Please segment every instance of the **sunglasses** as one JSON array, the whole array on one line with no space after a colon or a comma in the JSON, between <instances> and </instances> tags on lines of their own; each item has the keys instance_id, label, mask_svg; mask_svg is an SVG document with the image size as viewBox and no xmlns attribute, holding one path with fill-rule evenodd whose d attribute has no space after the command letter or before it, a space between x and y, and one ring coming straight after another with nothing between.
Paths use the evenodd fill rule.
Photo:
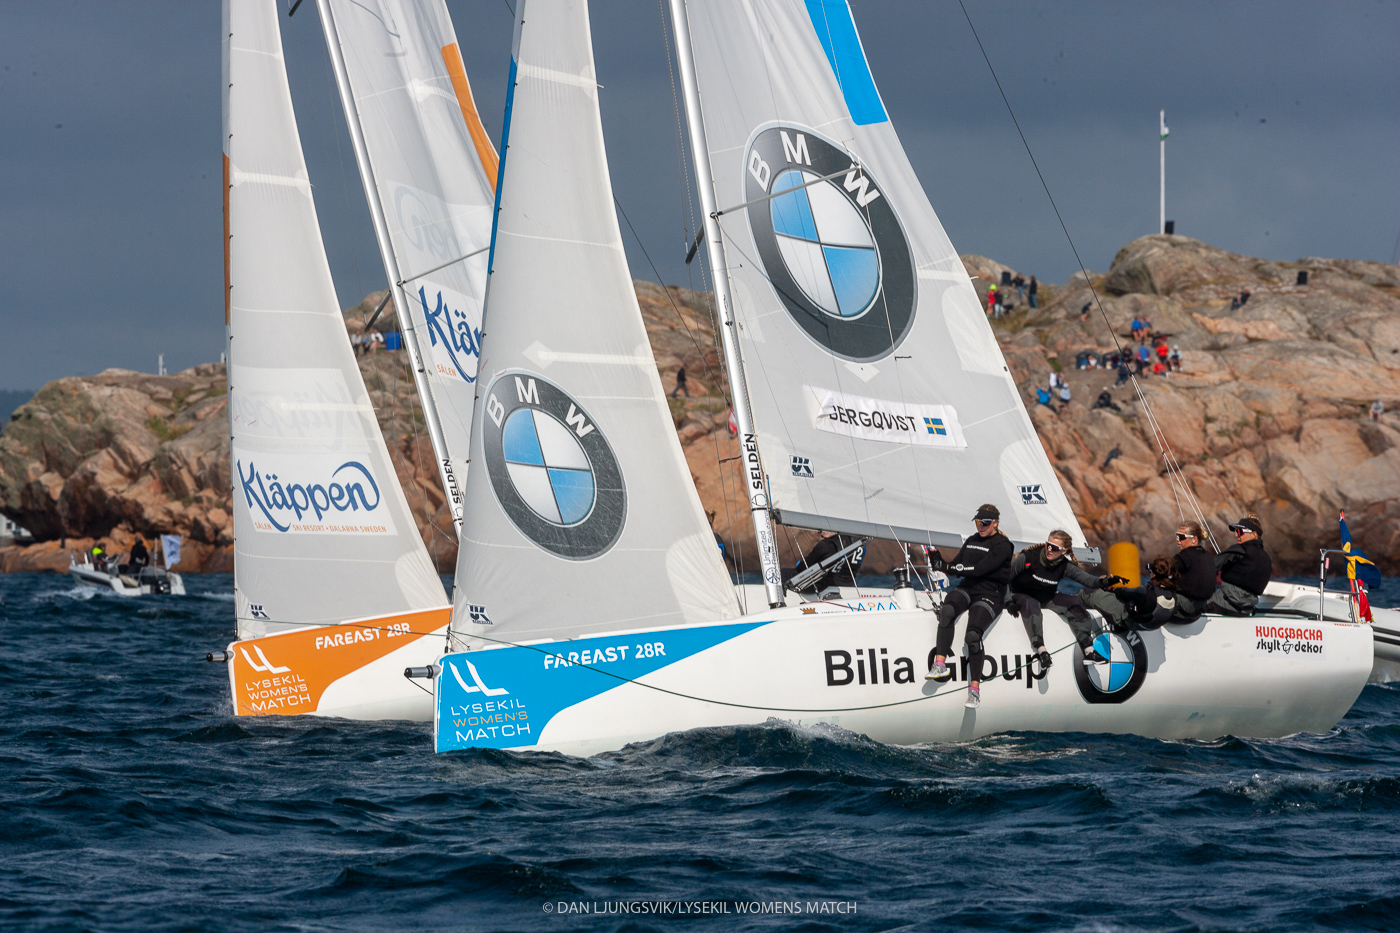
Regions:
<instances>
[{"instance_id":1,"label":"sunglasses","mask_svg":"<svg viewBox=\"0 0 1400 933\"><path fill-rule=\"evenodd\" d=\"M1185 534L1181 533L1177 533L1176 537L1179 541L1192 539L1198 537L1195 535Z\"/></svg>"},{"instance_id":2,"label":"sunglasses","mask_svg":"<svg viewBox=\"0 0 1400 933\"><path fill-rule=\"evenodd\" d=\"M989 526L995 523L998 520L992 519L976 519L975 522L978 526Z\"/></svg>"},{"instance_id":3,"label":"sunglasses","mask_svg":"<svg viewBox=\"0 0 1400 933\"><path fill-rule=\"evenodd\" d=\"M1045 550L1060 553L1066 552L1069 548L1060 546L1047 542Z\"/></svg>"}]
</instances>

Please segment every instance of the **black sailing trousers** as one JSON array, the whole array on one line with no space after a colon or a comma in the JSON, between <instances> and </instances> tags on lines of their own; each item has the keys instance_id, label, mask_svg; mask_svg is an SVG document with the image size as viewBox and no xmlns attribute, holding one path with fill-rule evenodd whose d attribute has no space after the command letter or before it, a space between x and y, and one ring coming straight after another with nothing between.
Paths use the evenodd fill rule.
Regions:
<instances>
[{"instance_id":1,"label":"black sailing trousers","mask_svg":"<svg viewBox=\"0 0 1400 933\"><path fill-rule=\"evenodd\" d=\"M1054 606L1068 624L1076 639L1086 651L1091 647L1093 638L1091 618L1078 596L1071 596L1057 593L1049 601L1042 603L1034 597L1026 594L1012 593L1008 599L1008 608L1014 608L1021 618L1032 647L1037 650L1044 648L1043 621L1043 609Z\"/></svg>"},{"instance_id":2,"label":"black sailing trousers","mask_svg":"<svg viewBox=\"0 0 1400 933\"><path fill-rule=\"evenodd\" d=\"M949 593L940 609L935 654L946 658L950 654L956 619L965 611L969 612L964 644L967 648L969 680L980 681L983 670L984 653L983 636L1002 609L998 602L988 597L974 597L964 589L956 588Z\"/></svg>"}]
</instances>

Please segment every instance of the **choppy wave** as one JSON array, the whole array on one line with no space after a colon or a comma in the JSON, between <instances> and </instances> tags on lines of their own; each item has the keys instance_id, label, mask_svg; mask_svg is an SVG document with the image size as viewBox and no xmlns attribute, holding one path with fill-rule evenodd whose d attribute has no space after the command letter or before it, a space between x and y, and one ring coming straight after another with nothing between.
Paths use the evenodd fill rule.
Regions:
<instances>
[{"instance_id":1,"label":"choppy wave","mask_svg":"<svg viewBox=\"0 0 1400 933\"><path fill-rule=\"evenodd\" d=\"M1173 742L1097 735L1014 733L953 745L895 747L831 726L797 727L783 721L672 734L588 759L543 752L474 751L435 757L425 725L308 719L234 719L222 668L198 660L227 641L232 627L229 577L187 577L190 598L131 600L85 598L59 576L0 577L0 859L0 925L11 930L605 930L670 928L676 921L616 914L579 915L579 906L704 901L731 911L688 918L691 929L738 930L800 925L807 929L1222 930L1390 929L1400 908L1395 865L1400 864L1400 688L1368 686L1348 718L1325 735ZM835 917L736 914L735 903L855 904L858 912Z\"/></svg>"}]
</instances>

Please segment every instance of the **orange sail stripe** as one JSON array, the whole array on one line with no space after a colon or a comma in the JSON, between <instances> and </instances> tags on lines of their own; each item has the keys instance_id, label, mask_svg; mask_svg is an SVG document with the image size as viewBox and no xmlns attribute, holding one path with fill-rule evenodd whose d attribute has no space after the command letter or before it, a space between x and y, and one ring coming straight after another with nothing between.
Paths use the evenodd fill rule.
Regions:
<instances>
[{"instance_id":1,"label":"orange sail stripe","mask_svg":"<svg viewBox=\"0 0 1400 933\"><path fill-rule=\"evenodd\" d=\"M223 249L225 280L225 324L229 324L231 311L230 224L230 162L227 155L223 153L222 160L223 192L222 196L223 210Z\"/></svg>"},{"instance_id":2,"label":"orange sail stripe","mask_svg":"<svg viewBox=\"0 0 1400 933\"><path fill-rule=\"evenodd\" d=\"M442 53L454 91L471 137L494 194L498 171L498 156L482 124L474 102L461 55L457 45L453 43L442 47Z\"/></svg>"},{"instance_id":3,"label":"orange sail stripe","mask_svg":"<svg viewBox=\"0 0 1400 933\"><path fill-rule=\"evenodd\" d=\"M337 680L418 639L438 634L451 622L450 606L345 624L322 626L236 642L232 647L233 659L231 677L237 715L284 715L315 712L326 689Z\"/></svg>"}]
</instances>

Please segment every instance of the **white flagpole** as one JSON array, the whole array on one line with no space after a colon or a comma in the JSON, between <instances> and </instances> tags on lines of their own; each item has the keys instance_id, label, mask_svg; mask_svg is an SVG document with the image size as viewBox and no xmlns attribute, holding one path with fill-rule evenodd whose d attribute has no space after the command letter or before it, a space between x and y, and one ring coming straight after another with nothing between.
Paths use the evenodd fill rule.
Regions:
<instances>
[{"instance_id":1,"label":"white flagpole","mask_svg":"<svg viewBox=\"0 0 1400 933\"><path fill-rule=\"evenodd\" d=\"M1166 230L1165 191L1165 141L1169 133L1165 123L1165 112L1163 108L1159 113L1160 176L1159 181L1159 233L1165 234Z\"/></svg>"}]
</instances>

